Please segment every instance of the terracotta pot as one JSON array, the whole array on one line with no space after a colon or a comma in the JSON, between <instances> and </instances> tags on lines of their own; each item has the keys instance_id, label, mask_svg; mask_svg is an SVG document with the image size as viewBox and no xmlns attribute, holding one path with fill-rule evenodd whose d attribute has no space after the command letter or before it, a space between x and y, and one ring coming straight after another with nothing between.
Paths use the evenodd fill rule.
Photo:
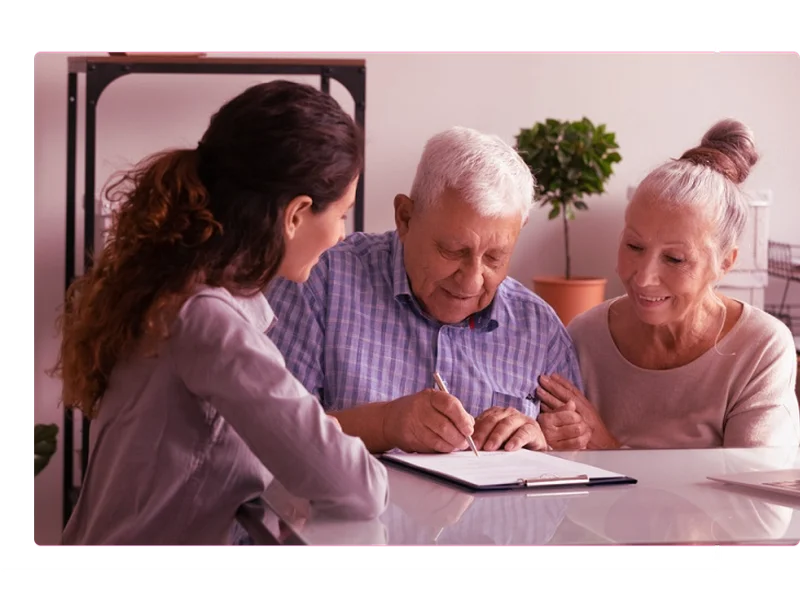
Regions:
<instances>
[{"instance_id":1,"label":"terracotta pot","mask_svg":"<svg viewBox=\"0 0 800 600\"><path fill-rule=\"evenodd\" d=\"M605 298L605 289L607 280L602 278L576 277L569 279L557 276L533 277L534 292L553 307L563 324L567 325L574 317L603 302Z\"/></svg>"}]
</instances>

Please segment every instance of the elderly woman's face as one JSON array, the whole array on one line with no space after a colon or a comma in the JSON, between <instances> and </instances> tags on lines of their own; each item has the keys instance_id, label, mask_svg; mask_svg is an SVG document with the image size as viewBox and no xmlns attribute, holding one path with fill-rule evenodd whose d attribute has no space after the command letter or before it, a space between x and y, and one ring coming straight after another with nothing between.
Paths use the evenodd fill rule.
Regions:
<instances>
[{"instance_id":1,"label":"elderly woman's face","mask_svg":"<svg viewBox=\"0 0 800 600\"><path fill-rule=\"evenodd\" d=\"M651 325L660 325L679 322L691 314L707 296L714 279L714 272L708 244L713 240L710 223L704 215L692 209L665 209L645 198L634 198L626 211L624 228L618 252L617 272L640 320Z\"/></svg>"},{"instance_id":2,"label":"elderly woman's face","mask_svg":"<svg viewBox=\"0 0 800 600\"><path fill-rule=\"evenodd\" d=\"M458 323L489 305L499 285L507 275L510 259L522 225L522 216L518 213L507 216L490 218L482 216L454 194L444 193L437 205L421 210L414 210L413 202L405 196L398 196L395 202L397 228L404 247L404 261L412 292L429 315L443 323Z\"/></svg>"}]
</instances>

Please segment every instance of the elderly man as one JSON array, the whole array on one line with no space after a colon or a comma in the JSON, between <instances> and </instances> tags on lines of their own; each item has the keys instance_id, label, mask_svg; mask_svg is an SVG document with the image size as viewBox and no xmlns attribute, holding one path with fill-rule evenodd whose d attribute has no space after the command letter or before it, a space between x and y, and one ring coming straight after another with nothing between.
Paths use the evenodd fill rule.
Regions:
<instances>
[{"instance_id":1,"label":"elderly man","mask_svg":"<svg viewBox=\"0 0 800 600\"><path fill-rule=\"evenodd\" d=\"M409 196L399 194L394 200L396 231L379 234L355 233L323 255L303 285L277 279L265 293L279 318L268 334L285 356L287 366L339 421L344 432L361 437L372 453L397 448L410 452L449 452L468 448L465 436L471 435L479 450L545 449L548 444L536 419L540 409L534 394L539 374L559 373L582 388L576 355L567 332L549 305L507 274L510 258L533 201L534 178L514 149L496 137L459 126L436 135L427 142ZM573 411L565 410L548 417L559 436L573 438L576 446L584 445L589 433ZM449 393L435 389L434 372L441 374Z\"/></svg>"}]
</instances>

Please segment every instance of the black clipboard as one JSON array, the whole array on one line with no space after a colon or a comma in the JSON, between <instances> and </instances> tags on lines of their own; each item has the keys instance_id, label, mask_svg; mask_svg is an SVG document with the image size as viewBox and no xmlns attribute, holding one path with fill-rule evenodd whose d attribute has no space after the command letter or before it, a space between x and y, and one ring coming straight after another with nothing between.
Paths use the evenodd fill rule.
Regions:
<instances>
[{"instance_id":1,"label":"black clipboard","mask_svg":"<svg viewBox=\"0 0 800 600\"><path fill-rule=\"evenodd\" d=\"M398 452L389 452L378 456L381 460L405 469L418 472L453 483L473 491L489 491L533 489L555 489L567 487L624 484L636 484L637 479L593 466L530 450L519 450L512 452L480 452L480 457L474 457L471 452L444 454L421 454ZM465 460L478 461L497 458L498 465L502 465L504 455L515 462L516 475L504 477L500 474L492 481L477 481L463 475L464 470L447 468L449 460L442 457L453 456L454 463L463 456ZM531 458L531 468L527 468L523 463L525 458ZM481 467L491 468L490 464L482 463ZM548 467L541 472L542 464Z\"/></svg>"}]
</instances>

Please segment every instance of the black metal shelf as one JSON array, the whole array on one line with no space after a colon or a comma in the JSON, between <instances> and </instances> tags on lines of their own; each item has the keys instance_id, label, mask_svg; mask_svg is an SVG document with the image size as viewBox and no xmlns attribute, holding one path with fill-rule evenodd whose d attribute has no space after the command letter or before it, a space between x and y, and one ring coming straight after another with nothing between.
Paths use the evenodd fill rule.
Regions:
<instances>
[{"instance_id":1,"label":"black metal shelf","mask_svg":"<svg viewBox=\"0 0 800 600\"><path fill-rule=\"evenodd\" d=\"M131 74L280 75L314 75L320 77L320 90L330 94L330 79L337 80L349 92L355 102L354 119L363 129L365 125L366 65L364 60L334 59L271 59L249 58L211 58L200 56L139 55L121 56L77 56L68 58L66 248L65 273L65 290L75 278L77 118L79 74L84 74L85 115L84 176L85 183L83 264L85 273L91 268L95 231L95 180L97 105L102 92L115 80ZM63 524L67 523L80 489L74 482L75 471L74 440L74 414L72 409L64 409L64 423ZM357 188L354 212L354 231L364 231L364 177L362 172ZM89 443L89 421L84 417L82 421L82 441L80 461L80 476L82 481L88 463Z\"/></svg>"}]
</instances>

